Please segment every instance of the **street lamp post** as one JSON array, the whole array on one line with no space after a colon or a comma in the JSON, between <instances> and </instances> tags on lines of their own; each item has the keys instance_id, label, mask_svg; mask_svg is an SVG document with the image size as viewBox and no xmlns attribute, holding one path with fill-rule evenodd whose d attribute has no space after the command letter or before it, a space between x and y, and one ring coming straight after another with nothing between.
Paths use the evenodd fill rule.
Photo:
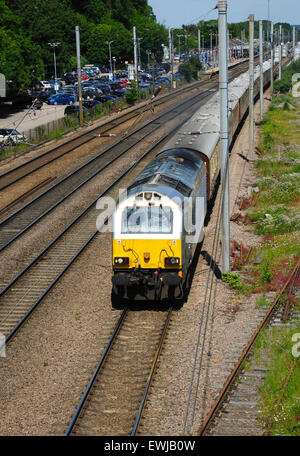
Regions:
<instances>
[{"instance_id":1,"label":"street lamp post","mask_svg":"<svg viewBox=\"0 0 300 456\"><path fill-rule=\"evenodd\" d=\"M110 68L110 74L112 74L112 63L111 48L111 44L114 42L112 41L106 41L106 45L107 43L109 48L109 52Z\"/></svg>"},{"instance_id":2,"label":"street lamp post","mask_svg":"<svg viewBox=\"0 0 300 456\"><path fill-rule=\"evenodd\" d=\"M140 41L143 39L140 37L137 38L138 44L138 66L142 67L141 66L141 56L140 45Z\"/></svg>"},{"instance_id":3,"label":"street lamp post","mask_svg":"<svg viewBox=\"0 0 300 456\"><path fill-rule=\"evenodd\" d=\"M179 63L180 61L180 38L186 36L182 34L178 34L180 35L176 35L179 39Z\"/></svg>"},{"instance_id":4,"label":"street lamp post","mask_svg":"<svg viewBox=\"0 0 300 456\"><path fill-rule=\"evenodd\" d=\"M151 50L146 50L146 52L148 59L148 69L150 65L150 60Z\"/></svg>"},{"instance_id":5,"label":"street lamp post","mask_svg":"<svg viewBox=\"0 0 300 456\"><path fill-rule=\"evenodd\" d=\"M210 34L210 62L212 65L212 38L213 34L211 32Z\"/></svg>"},{"instance_id":6,"label":"street lamp post","mask_svg":"<svg viewBox=\"0 0 300 456\"><path fill-rule=\"evenodd\" d=\"M60 46L60 42L52 42L47 44L53 48L54 58L54 78L55 84L54 82L55 88L55 92L57 92L57 87L56 82L57 78L56 65L56 54L55 49L59 44Z\"/></svg>"},{"instance_id":7,"label":"street lamp post","mask_svg":"<svg viewBox=\"0 0 300 456\"><path fill-rule=\"evenodd\" d=\"M115 81L115 71L116 57L113 56L112 58L113 62L113 78Z\"/></svg>"}]
</instances>

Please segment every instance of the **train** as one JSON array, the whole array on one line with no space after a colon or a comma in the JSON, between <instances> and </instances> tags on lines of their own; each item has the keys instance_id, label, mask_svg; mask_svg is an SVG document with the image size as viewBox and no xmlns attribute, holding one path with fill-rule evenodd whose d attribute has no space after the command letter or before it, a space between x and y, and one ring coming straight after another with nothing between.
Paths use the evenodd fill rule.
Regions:
<instances>
[{"instance_id":1,"label":"train","mask_svg":"<svg viewBox=\"0 0 300 456\"><path fill-rule=\"evenodd\" d=\"M217 93L189 119L163 147L160 151L119 198L113 215L112 232L112 302L153 301L177 301L183 299L186 290L187 280L196 247L204 238L204 222L208 206L214 192L220 171L220 137L219 94ZM242 120L247 112L249 104L249 76L244 73L229 84L229 113L230 145ZM270 62L264 62L264 87L270 83ZM256 68L254 87L254 97L259 96L259 74Z\"/></svg>"}]
</instances>

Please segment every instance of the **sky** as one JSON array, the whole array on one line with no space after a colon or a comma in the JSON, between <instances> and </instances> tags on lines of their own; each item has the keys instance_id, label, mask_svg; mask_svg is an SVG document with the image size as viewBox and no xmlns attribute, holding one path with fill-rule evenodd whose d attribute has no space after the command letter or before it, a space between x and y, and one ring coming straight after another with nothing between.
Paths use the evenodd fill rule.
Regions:
<instances>
[{"instance_id":1,"label":"sky","mask_svg":"<svg viewBox=\"0 0 300 456\"><path fill-rule=\"evenodd\" d=\"M148 3L152 8L158 22L168 27L175 28L181 28L181 26L196 23L200 20L206 20L217 19L218 15L217 10L211 11L217 4L217 0L148 0ZM228 0L228 22L238 22L247 20L250 14L255 14L255 20L268 19L268 0ZM281 22L286 22L292 25L296 25L300 24L300 0L269 0L270 4L270 18L274 23Z\"/></svg>"}]
</instances>

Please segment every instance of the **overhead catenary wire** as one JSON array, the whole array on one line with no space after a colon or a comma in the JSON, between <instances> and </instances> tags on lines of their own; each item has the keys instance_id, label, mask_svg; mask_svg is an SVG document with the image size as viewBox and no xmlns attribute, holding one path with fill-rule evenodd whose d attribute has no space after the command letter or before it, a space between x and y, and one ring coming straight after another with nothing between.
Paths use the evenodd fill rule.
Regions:
<instances>
[{"instance_id":1,"label":"overhead catenary wire","mask_svg":"<svg viewBox=\"0 0 300 456\"><path fill-rule=\"evenodd\" d=\"M217 278L211 277L211 274L215 274L216 263L213 259L217 257L217 251L219 242L221 227L221 217L223 206L223 197L225 189L224 182L222 182L220 189L220 197L217 212L217 218L214 232L213 243L210 257L208 275L206 284L202 310L199 323L197 342L195 351L187 402L183 428L183 435L185 435L189 420L189 434L192 435L193 426L196 410L200 381L200 377L202 368L205 344L207 333L207 327L211 306L211 301L213 286L216 282ZM225 174L229 167L229 156L228 154L225 165ZM193 403L192 400L192 395L194 389ZM203 336L202 333L203 324L204 325ZM201 334L202 336L202 345L201 342Z\"/></svg>"},{"instance_id":2,"label":"overhead catenary wire","mask_svg":"<svg viewBox=\"0 0 300 456\"><path fill-rule=\"evenodd\" d=\"M190 406L192 399L192 393L196 371L196 368L198 374L195 388L194 401L192 408L189 432L191 436L196 407L200 379L204 350L207 328L207 324L211 301L213 278L211 279L211 274L215 272L216 264L213 260L216 256L216 255L221 227L221 214L223 202L224 184L221 186L220 197L217 214L217 219L214 232L213 243L211 251L209 267L202 310L200 318L198 334L193 366L192 372L185 415L183 429L183 435L185 435L187 426L188 417L190 413ZM201 350L199 362L197 362L199 350L200 350L201 335L202 331L205 309L206 311L206 317ZM229 159L226 160L226 170L229 165ZM209 284L210 282L210 289L208 292ZM197 368L197 363L199 366L198 370Z\"/></svg>"}]
</instances>

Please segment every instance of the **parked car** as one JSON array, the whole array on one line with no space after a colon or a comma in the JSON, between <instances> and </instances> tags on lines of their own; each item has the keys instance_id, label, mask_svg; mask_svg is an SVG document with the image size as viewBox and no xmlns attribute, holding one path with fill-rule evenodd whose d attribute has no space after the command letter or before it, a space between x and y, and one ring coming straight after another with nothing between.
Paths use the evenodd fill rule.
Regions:
<instances>
[{"instance_id":1,"label":"parked car","mask_svg":"<svg viewBox=\"0 0 300 456\"><path fill-rule=\"evenodd\" d=\"M53 89L46 89L48 90L44 90L38 94L39 101L40 100L46 102L48 98L56 94L56 91Z\"/></svg>"},{"instance_id":2,"label":"parked car","mask_svg":"<svg viewBox=\"0 0 300 456\"><path fill-rule=\"evenodd\" d=\"M23 108L28 108L31 106L34 99L34 97L25 93L24 93L17 95L12 101L12 106Z\"/></svg>"},{"instance_id":3,"label":"parked car","mask_svg":"<svg viewBox=\"0 0 300 456\"><path fill-rule=\"evenodd\" d=\"M15 129L11 129L3 128L5 129L0 129L0 144L5 145L14 145L28 141L28 139L22 134Z\"/></svg>"},{"instance_id":4,"label":"parked car","mask_svg":"<svg viewBox=\"0 0 300 456\"><path fill-rule=\"evenodd\" d=\"M117 100L113 97L109 95L96 95L95 98L95 100L100 101L102 103L104 103L108 101L112 101L113 102Z\"/></svg>"},{"instance_id":5,"label":"parked car","mask_svg":"<svg viewBox=\"0 0 300 456\"><path fill-rule=\"evenodd\" d=\"M105 95L109 95L111 91L110 85L109 84L105 84L97 82L93 85L97 88L101 89L101 90Z\"/></svg>"},{"instance_id":6,"label":"parked car","mask_svg":"<svg viewBox=\"0 0 300 456\"><path fill-rule=\"evenodd\" d=\"M51 105L63 104L68 104L70 105L76 102L76 99L74 95L71 95L67 93L59 93L48 98L46 102Z\"/></svg>"},{"instance_id":7,"label":"parked car","mask_svg":"<svg viewBox=\"0 0 300 456\"><path fill-rule=\"evenodd\" d=\"M116 95L118 97L123 97L125 94L127 90L123 89L116 89L114 90L113 91L113 95Z\"/></svg>"},{"instance_id":8,"label":"parked car","mask_svg":"<svg viewBox=\"0 0 300 456\"><path fill-rule=\"evenodd\" d=\"M77 113L79 113L79 105L75 104L77 105L71 105L66 107L64 111L64 115L71 115ZM83 113L87 113L85 114L90 115L89 109L87 109L84 105L83 107Z\"/></svg>"},{"instance_id":9,"label":"parked car","mask_svg":"<svg viewBox=\"0 0 300 456\"><path fill-rule=\"evenodd\" d=\"M43 102L39 99L35 99L32 107L34 108L32 109L36 109L40 110L42 108L43 104Z\"/></svg>"},{"instance_id":10,"label":"parked car","mask_svg":"<svg viewBox=\"0 0 300 456\"><path fill-rule=\"evenodd\" d=\"M125 83L124 83L120 81L114 81L116 82L111 82L110 85L112 91L119 90L125 89L124 88L125 86L126 88Z\"/></svg>"},{"instance_id":11,"label":"parked car","mask_svg":"<svg viewBox=\"0 0 300 456\"><path fill-rule=\"evenodd\" d=\"M95 107L98 105L102 105L102 103L98 100L91 99L89 100L84 100L83 102L83 106L88 109ZM72 105L75 106L77 105Z\"/></svg>"},{"instance_id":12,"label":"parked car","mask_svg":"<svg viewBox=\"0 0 300 456\"><path fill-rule=\"evenodd\" d=\"M40 81L41 84L44 89L51 88L51 85L49 81Z\"/></svg>"}]
</instances>

